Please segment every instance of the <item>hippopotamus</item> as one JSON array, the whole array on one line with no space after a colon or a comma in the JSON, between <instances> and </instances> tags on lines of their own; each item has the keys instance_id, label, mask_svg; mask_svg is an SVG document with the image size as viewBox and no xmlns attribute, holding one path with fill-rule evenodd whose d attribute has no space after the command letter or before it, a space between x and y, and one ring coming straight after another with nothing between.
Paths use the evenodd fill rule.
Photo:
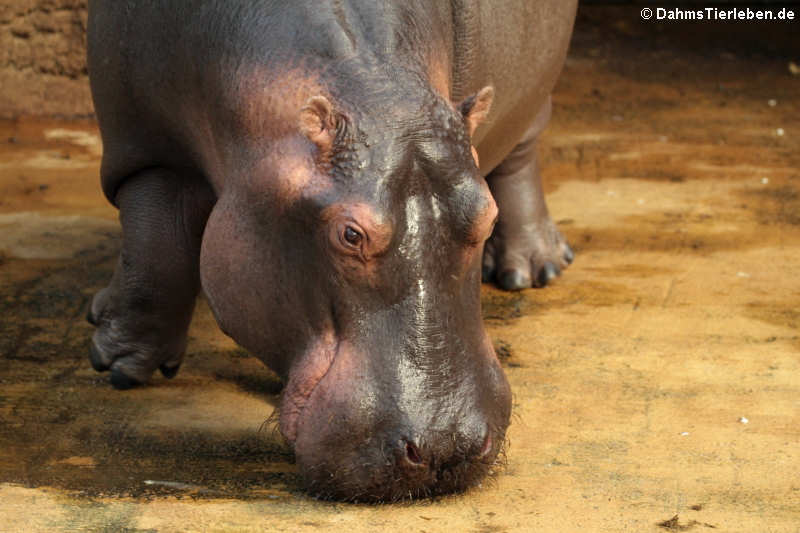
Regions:
<instances>
[{"instance_id":1,"label":"hippopotamus","mask_svg":"<svg viewBox=\"0 0 800 533\"><path fill-rule=\"evenodd\" d=\"M139 0L120 2L89 0L88 61L92 93L104 149L100 173L104 195L119 209L122 232L121 252L110 284L94 296L87 318L96 328L90 344L90 362L97 371L110 370L111 385L121 390L146 383L156 369L173 378L182 362L195 301L202 290L222 331L284 378L277 425L294 452L304 487L317 497L357 501L386 501L460 491L478 483L493 467L503 446L512 404L509 385L481 320L481 280L512 290L545 285L572 261L573 253L547 213L536 158L536 140L550 117L552 91L566 55L576 9L576 0L428 1L351 0L268 2L245 0Z\"/></svg>"}]
</instances>

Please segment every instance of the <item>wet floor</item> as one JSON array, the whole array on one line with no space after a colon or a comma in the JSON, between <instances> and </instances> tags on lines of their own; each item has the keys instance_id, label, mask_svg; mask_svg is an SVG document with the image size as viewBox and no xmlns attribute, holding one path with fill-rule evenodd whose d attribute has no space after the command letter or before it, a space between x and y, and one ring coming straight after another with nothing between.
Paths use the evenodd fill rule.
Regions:
<instances>
[{"instance_id":1,"label":"wet floor","mask_svg":"<svg viewBox=\"0 0 800 533\"><path fill-rule=\"evenodd\" d=\"M574 265L551 288L509 294L484 286L484 315L515 393L507 465L480 487L462 495L410 504L367 506L317 502L300 491L292 456L269 419L281 385L267 369L220 333L203 301L193 322L187 360L174 381L156 377L150 387L124 392L111 390L107 376L92 372L86 356L91 327L82 320L92 295L109 281L120 244L116 213L103 199L97 179L100 146L93 122L0 121L0 531L311 531L347 528L351 531L800 531L800 93L800 81L781 54L681 45L680 39L652 39L639 46L641 28L623 12L615 21L584 16L556 96L554 119L540 146L550 209L579 255Z\"/></svg>"}]
</instances>

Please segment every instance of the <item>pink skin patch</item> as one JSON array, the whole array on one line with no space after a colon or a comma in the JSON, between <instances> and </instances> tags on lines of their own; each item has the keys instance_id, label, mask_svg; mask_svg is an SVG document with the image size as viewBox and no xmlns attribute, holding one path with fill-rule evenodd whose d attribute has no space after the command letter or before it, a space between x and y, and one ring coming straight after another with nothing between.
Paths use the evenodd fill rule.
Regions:
<instances>
[{"instance_id":1,"label":"pink skin patch","mask_svg":"<svg viewBox=\"0 0 800 533\"><path fill-rule=\"evenodd\" d=\"M392 225L367 204L355 202L342 202L331 205L324 209L321 215L323 222L328 228L328 241L334 254L334 263L341 273L350 279L363 281L372 286L376 282L378 265L374 259L385 253L391 241L393 232ZM348 242L347 236L349 232L352 242Z\"/></svg>"},{"instance_id":2,"label":"pink skin patch","mask_svg":"<svg viewBox=\"0 0 800 533\"><path fill-rule=\"evenodd\" d=\"M320 170L314 162L313 154L308 141L299 136L288 136L281 139L273 141L269 154L257 164L251 177L251 188L257 191L274 190L279 197L285 200L286 206L304 196L322 194L334 185L329 175Z\"/></svg>"},{"instance_id":3,"label":"pink skin patch","mask_svg":"<svg viewBox=\"0 0 800 533\"><path fill-rule=\"evenodd\" d=\"M332 328L325 332L321 338L316 341L290 370L288 382L283 395L280 418L280 430L283 435L290 443L294 443L297 437L297 430L300 419L309 399L316 387L329 371L338 352L339 343Z\"/></svg>"},{"instance_id":4,"label":"pink skin patch","mask_svg":"<svg viewBox=\"0 0 800 533\"><path fill-rule=\"evenodd\" d=\"M491 236L499 211L497 205L485 182L481 185L484 190L484 195L487 200L485 206L476 217L472 231L472 241L478 243L482 243Z\"/></svg>"},{"instance_id":5,"label":"pink skin patch","mask_svg":"<svg viewBox=\"0 0 800 533\"><path fill-rule=\"evenodd\" d=\"M488 335L484 330L483 334L482 347L482 353L486 354L491 363L496 365L499 370L502 367L498 356L495 350L492 341Z\"/></svg>"},{"instance_id":6,"label":"pink skin patch","mask_svg":"<svg viewBox=\"0 0 800 533\"><path fill-rule=\"evenodd\" d=\"M366 261L375 256L380 255L385 252L391 240L392 234L391 224L378 214L367 204L354 202L354 203L341 202L326 207L322 213L322 219L335 230L340 230L350 225L363 236L360 255L362 260Z\"/></svg>"},{"instance_id":7,"label":"pink skin patch","mask_svg":"<svg viewBox=\"0 0 800 533\"><path fill-rule=\"evenodd\" d=\"M485 182L482 185L486 200L482 209L477 213L469 231L468 240L468 245L462 249L458 274L463 275L468 272L471 268L481 268L474 263L482 261L484 245L487 239L491 236L499 213L497 205Z\"/></svg>"},{"instance_id":8,"label":"pink skin patch","mask_svg":"<svg viewBox=\"0 0 800 533\"><path fill-rule=\"evenodd\" d=\"M476 167L480 168L479 156L477 150L475 146L471 146L471 153L475 163Z\"/></svg>"}]
</instances>

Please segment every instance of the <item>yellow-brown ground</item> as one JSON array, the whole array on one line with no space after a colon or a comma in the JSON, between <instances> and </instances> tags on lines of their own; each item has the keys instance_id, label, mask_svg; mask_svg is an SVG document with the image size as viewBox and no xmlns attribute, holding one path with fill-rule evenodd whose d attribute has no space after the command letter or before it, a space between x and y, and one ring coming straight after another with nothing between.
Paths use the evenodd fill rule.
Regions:
<instances>
[{"instance_id":1,"label":"yellow-brown ground","mask_svg":"<svg viewBox=\"0 0 800 533\"><path fill-rule=\"evenodd\" d=\"M491 480L463 495L407 504L367 506L317 502L299 490L292 455L267 423L277 398L278 382L263 366L219 333L202 301L192 327L188 358L176 380L155 379L150 387L127 392L115 391L90 368L86 356L91 327L82 320L91 296L109 280L120 241L116 214L102 197L97 179L100 147L94 123L0 122L0 431L0 531L319 531L636 531L800 532L800 77L790 75L787 57L764 47L737 46L737 27L712 46L685 37L678 28L662 34L638 21L638 8L626 8L580 19L574 47L556 94L554 119L541 146L551 212L578 252L575 264L551 288L509 294L484 286L484 314L516 395L507 466Z\"/></svg>"}]
</instances>

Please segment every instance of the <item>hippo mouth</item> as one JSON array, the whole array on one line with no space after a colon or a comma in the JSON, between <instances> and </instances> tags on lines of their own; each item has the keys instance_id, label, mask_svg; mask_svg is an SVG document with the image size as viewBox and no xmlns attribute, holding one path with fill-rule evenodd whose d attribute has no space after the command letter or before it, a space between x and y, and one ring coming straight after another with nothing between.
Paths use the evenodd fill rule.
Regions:
<instances>
[{"instance_id":1,"label":"hippo mouth","mask_svg":"<svg viewBox=\"0 0 800 533\"><path fill-rule=\"evenodd\" d=\"M340 342L332 332L328 332L311 346L291 370L281 403L279 425L282 435L292 444L296 442L299 423L311 396L319 384L329 372L339 351Z\"/></svg>"},{"instance_id":2,"label":"hippo mouth","mask_svg":"<svg viewBox=\"0 0 800 533\"><path fill-rule=\"evenodd\" d=\"M474 395L473 408L460 404L452 408L452 395L433 397L423 391L427 374L392 376L383 364L371 364L361 348L331 328L311 342L291 368L279 411L280 431L293 449L302 484L314 497L347 501L380 502L458 492L474 486L492 472L502 448L510 409L510 393L507 382L492 350L472 358L481 365L474 368L474 376L451 381L463 397ZM410 380L409 390L414 394L411 404L399 405L391 388L402 376ZM434 418L441 412L455 412L451 420Z\"/></svg>"}]
</instances>

